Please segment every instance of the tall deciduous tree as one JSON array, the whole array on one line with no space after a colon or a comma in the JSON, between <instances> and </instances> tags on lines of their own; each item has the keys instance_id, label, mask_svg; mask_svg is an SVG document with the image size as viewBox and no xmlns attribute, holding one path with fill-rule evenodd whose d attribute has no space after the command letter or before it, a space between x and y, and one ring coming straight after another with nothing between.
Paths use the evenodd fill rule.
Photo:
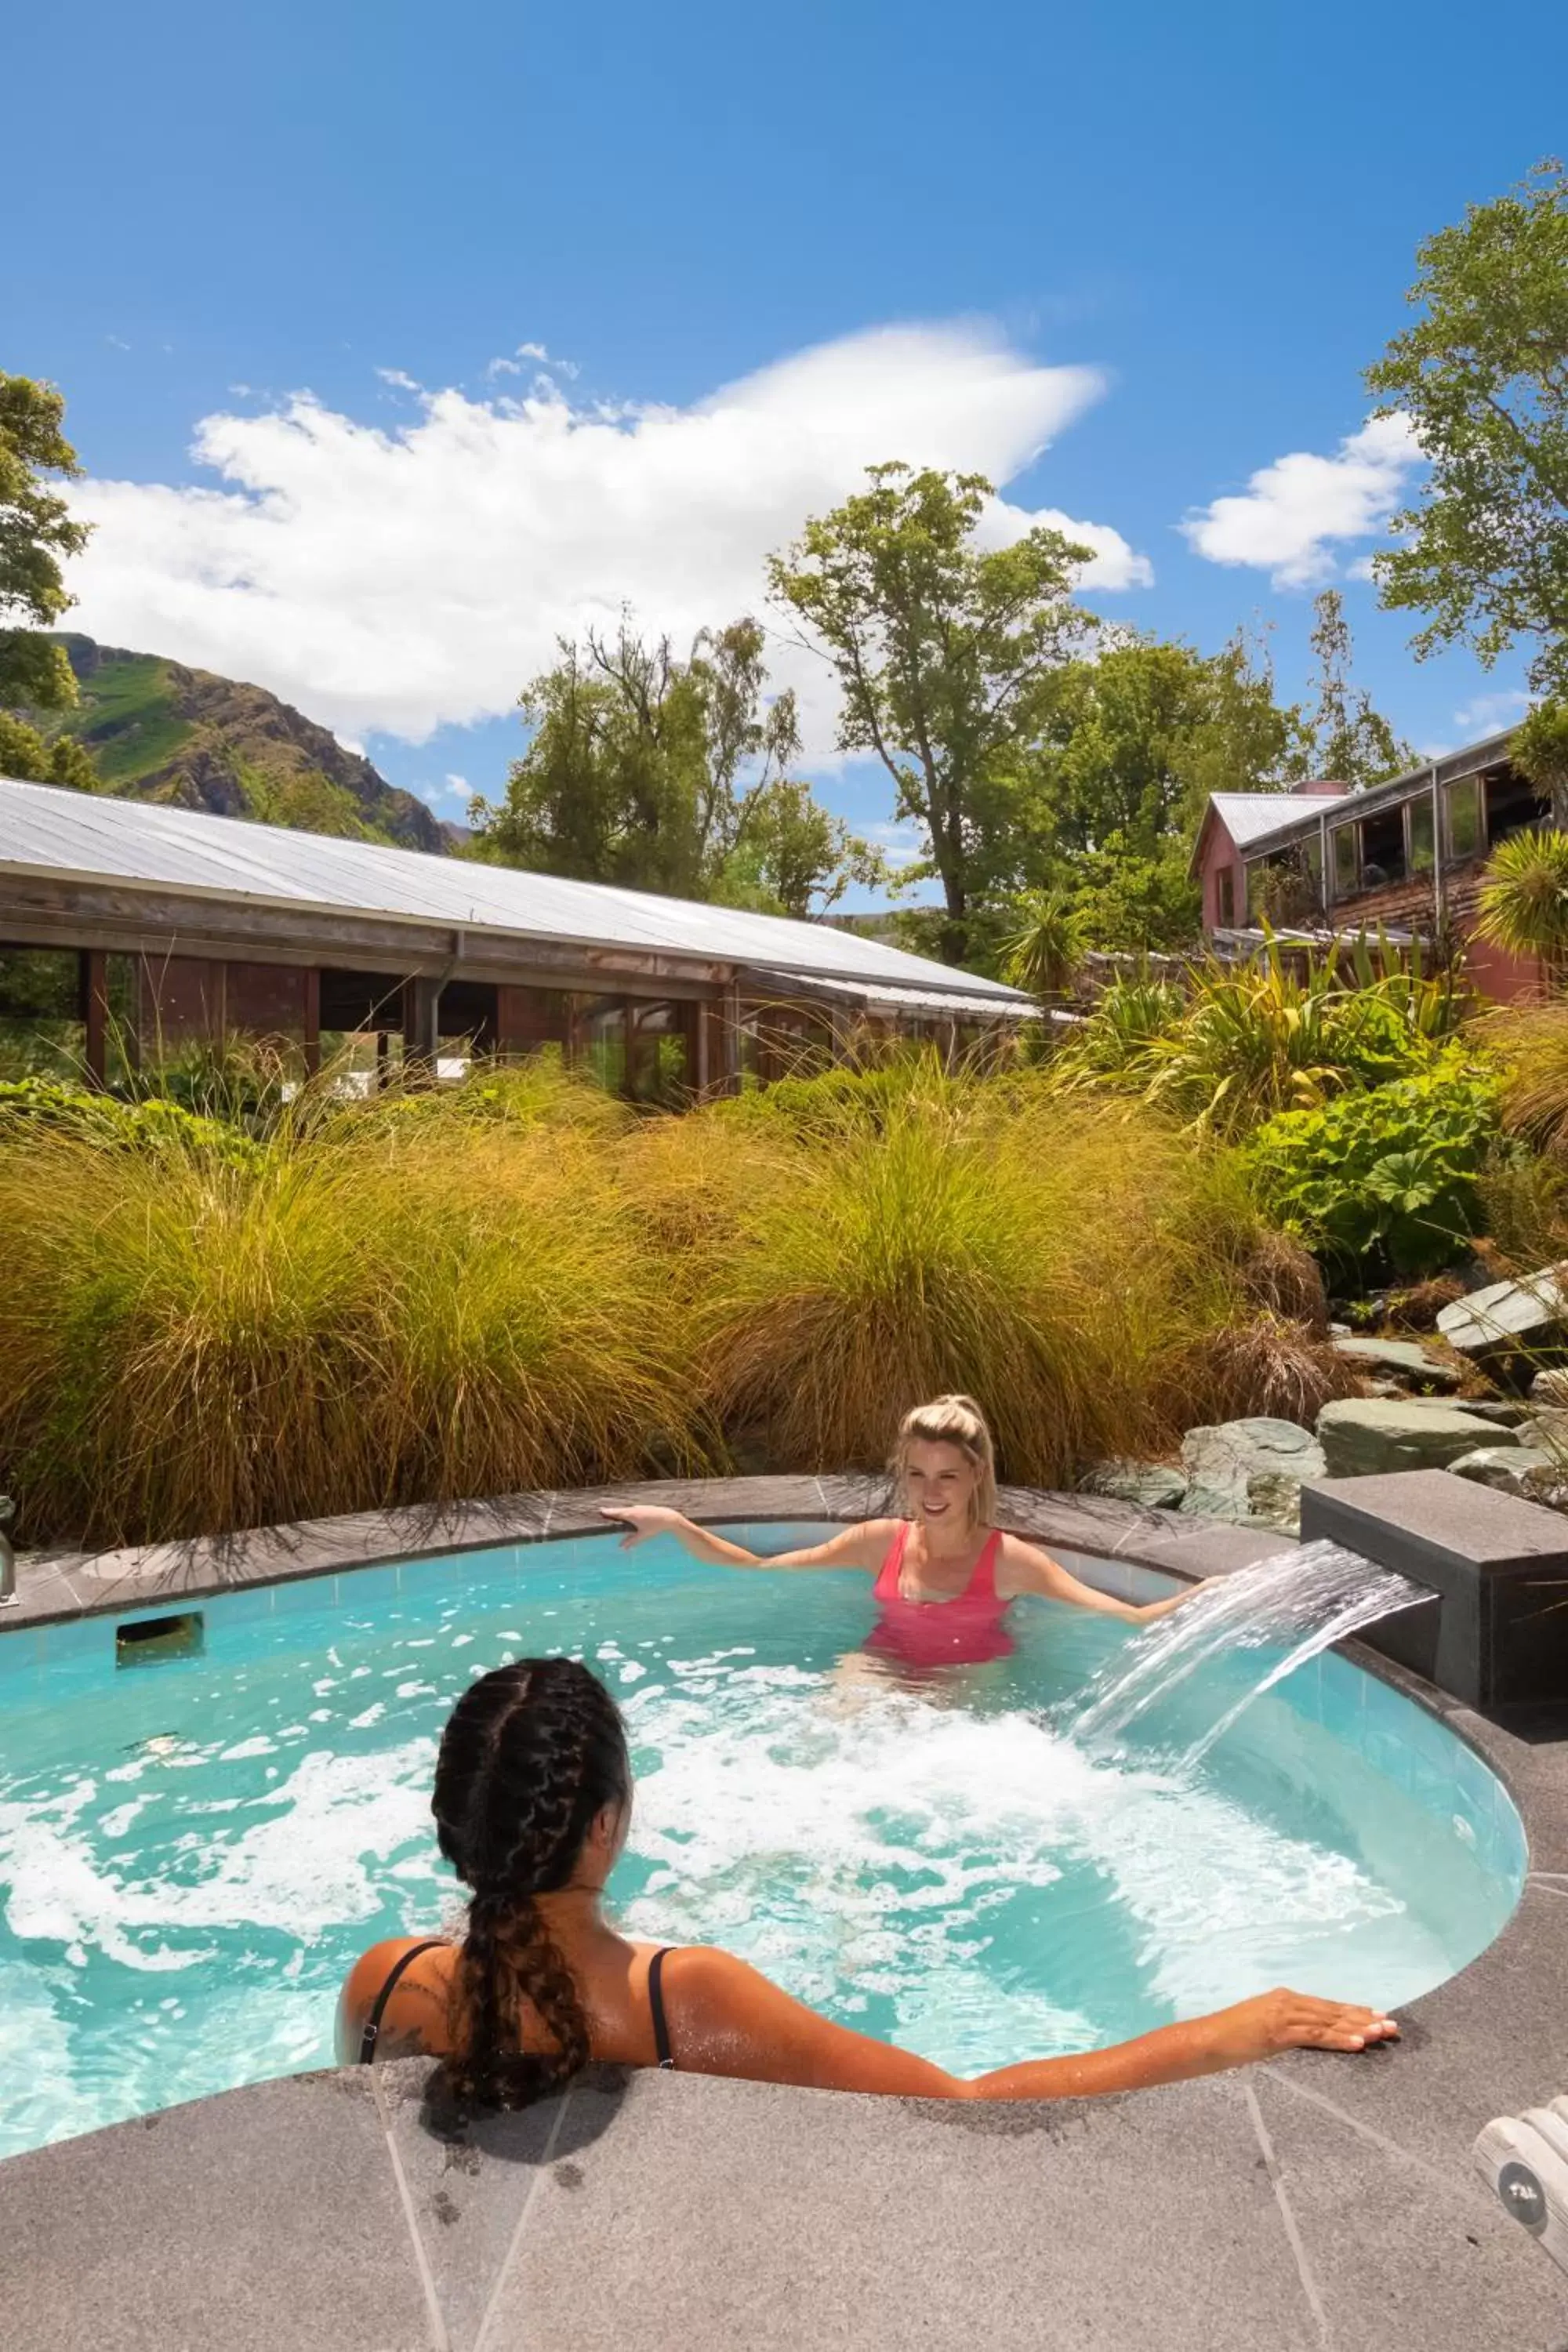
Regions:
<instances>
[{"instance_id":1,"label":"tall deciduous tree","mask_svg":"<svg viewBox=\"0 0 1568 2352\"><path fill-rule=\"evenodd\" d=\"M87 527L71 520L66 501L45 478L75 476L79 470L75 451L63 435L64 398L54 387L26 377L0 373L0 708L66 709L77 699L74 676L63 649L38 633L51 628L74 601L64 587L59 559L79 551L88 538Z\"/></svg>"},{"instance_id":2,"label":"tall deciduous tree","mask_svg":"<svg viewBox=\"0 0 1568 2352\"><path fill-rule=\"evenodd\" d=\"M1317 664L1314 703L1307 720L1307 739L1297 773L1347 782L1358 790L1384 780L1416 763L1414 749L1396 736L1389 721L1373 708L1368 690L1352 683L1353 643L1341 593L1329 588L1316 597L1310 644Z\"/></svg>"},{"instance_id":3,"label":"tall deciduous tree","mask_svg":"<svg viewBox=\"0 0 1568 2352\"><path fill-rule=\"evenodd\" d=\"M1568 180L1560 163L1538 165L1520 186L1433 236L1418 250L1419 273L1407 299L1423 315L1393 340L1366 379L1384 413L1405 415L1430 467L1415 504L1393 520L1398 543L1373 560L1384 603L1429 615L1413 643L1419 657L1455 642L1468 643L1488 667L1521 638L1531 646L1531 683L1542 693L1568 691Z\"/></svg>"},{"instance_id":4,"label":"tall deciduous tree","mask_svg":"<svg viewBox=\"0 0 1568 2352\"><path fill-rule=\"evenodd\" d=\"M1104 851L1114 838L1127 856L1154 860L1175 834L1191 835L1211 791L1265 791L1281 782L1303 745L1300 713L1276 705L1272 676L1239 636L1215 657L1205 657L1183 643L1126 638L1060 670L1046 696L1038 757L1054 850L1070 855Z\"/></svg>"},{"instance_id":5,"label":"tall deciduous tree","mask_svg":"<svg viewBox=\"0 0 1568 2352\"><path fill-rule=\"evenodd\" d=\"M745 619L700 636L688 660L676 658L668 637L646 642L626 620L613 640L590 633L584 648L563 640L561 662L525 688L520 703L532 735L499 805L476 798L470 810L475 856L530 869L699 898L713 898L804 914L817 897L831 904L847 880L876 868L871 854L784 772L799 749L794 698L787 691L768 698L762 628Z\"/></svg>"},{"instance_id":6,"label":"tall deciduous tree","mask_svg":"<svg viewBox=\"0 0 1568 2352\"><path fill-rule=\"evenodd\" d=\"M1000 549L983 549L977 533L992 488L982 477L888 464L869 468L869 487L806 526L800 541L768 563L772 593L800 617L832 663L840 688L839 748L878 756L894 782L898 814L913 820L921 833L927 861L908 877L935 876L944 895L943 953L955 963L972 950L972 910L991 891L1017 881L1017 843L1029 829L1028 799L1036 784L1030 751L1038 730L1043 690L1088 626L1068 598L1075 572L1090 551L1042 527Z\"/></svg>"}]
</instances>

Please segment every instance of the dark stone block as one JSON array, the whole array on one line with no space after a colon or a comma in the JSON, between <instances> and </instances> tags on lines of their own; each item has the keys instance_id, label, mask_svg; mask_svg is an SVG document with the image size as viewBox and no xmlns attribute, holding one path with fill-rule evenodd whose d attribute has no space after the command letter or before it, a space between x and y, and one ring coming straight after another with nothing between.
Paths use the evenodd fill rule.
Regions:
<instances>
[{"instance_id":1,"label":"dark stone block","mask_svg":"<svg viewBox=\"0 0 1568 2352\"><path fill-rule=\"evenodd\" d=\"M1438 1593L1439 1609L1415 1609L1390 1619L1363 1635L1370 1645L1473 1706L1487 1712L1568 1696L1568 1520L1561 1515L1437 1469L1310 1483L1302 1492L1301 1539L1331 1538Z\"/></svg>"}]
</instances>

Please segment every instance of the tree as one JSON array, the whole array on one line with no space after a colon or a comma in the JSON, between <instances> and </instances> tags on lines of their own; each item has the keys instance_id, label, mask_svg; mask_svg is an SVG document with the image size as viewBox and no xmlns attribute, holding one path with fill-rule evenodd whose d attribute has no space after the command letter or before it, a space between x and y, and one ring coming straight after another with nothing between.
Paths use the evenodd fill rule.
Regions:
<instances>
[{"instance_id":1,"label":"tree","mask_svg":"<svg viewBox=\"0 0 1568 2352\"><path fill-rule=\"evenodd\" d=\"M768 699L762 628L751 618L700 635L686 662L676 658L668 637L646 643L625 618L613 641L590 632L584 648L563 640L561 662L526 688L520 703L533 732L499 806L477 797L470 807L474 856L533 870L700 898L729 896L733 902L805 911L815 895L832 900L872 856L783 772L799 750L795 699L788 691Z\"/></svg>"},{"instance_id":2,"label":"tree","mask_svg":"<svg viewBox=\"0 0 1568 2352\"><path fill-rule=\"evenodd\" d=\"M1111 835L1101 848L1073 860L1073 881L1085 947L1123 953L1180 952L1195 945L1201 937L1202 891L1190 877L1188 845L1181 838L1169 839L1153 857L1139 854L1121 835Z\"/></svg>"},{"instance_id":3,"label":"tree","mask_svg":"<svg viewBox=\"0 0 1568 2352\"><path fill-rule=\"evenodd\" d=\"M802 919L825 912L837 903L851 882L872 887L885 884L889 875L883 856L816 802L808 785L793 778L777 778L747 800L733 844L716 879L713 895L720 902Z\"/></svg>"},{"instance_id":4,"label":"tree","mask_svg":"<svg viewBox=\"0 0 1568 2352\"><path fill-rule=\"evenodd\" d=\"M77 740L63 733L51 741L26 722L0 709L0 775L21 781L33 781L91 792L101 790L101 781L89 755Z\"/></svg>"},{"instance_id":5,"label":"tree","mask_svg":"<svg viewBox=\"0 0 1568 2352\"><path fill-rule=\"evenodd\" d=\"M1218 656L1205 658L1186 645L1129 636L1059 670L1044 698L1044 722L1038 756L1054 848L1070 854L1102 851L1114 837L1124 855L1154 861L1175 835L1192 836L1210 792L1267 790L1279 782L1302 742L1299 713L1276 706L1272 677L1238 635Z\"/></svg>"},{"instance_id":6,"label":"tree","mask_svg":"<svg viewBox=\"0 0 1568 2352\"><path fill-rule=\"evenodd\" d=\"M1514 731L1509 747L1511 764L1550 796L1554 826L1568 832L1568 698L1547 700L1536 706Z\"/></svg>"},{"instance_id":7,"label":"tree","mask_svg":"<svg viewBox=\"0 0 1568 2352\"><path fill-rule=\"evenodd\" d=\"M73 477L79 472L76 453L63 435L64 397L51 385L0 373L0 708L68 708L77 699L74 676L63 649L37 633L51 628L74 601L63 585L59 559L80 551L89 536L88 527L71 520L67 502L39 478L51 474Z\"/></svg>"},{"instance_id":8,"label":"tree","mask_svg":"<svg viewBox=\"0 0 1568 2352\"><path fill-rule=\"evenodd\" d=\"M1496 849L1488 866L1479 897L1476 929L1479 936L1516 955L1540 957L1554 984L1560 986L1568 969L1568 833L1529 830L1508 838Z\"/></svg>"},{"instance_id":9,"label":"tree","mask_svg":"<svg viewBox=\"0 0 1568 2352\"><path fill-rule=\"evenodd\" d=\"M1043 998L1066 992L1081 961L1085 944L1083 919L1079 907L1071 891L1058 887L1027 892L1016 902L1017 927L1004 944L1002 976L1013 985Z\"/></svg>"},{"instance_id":10,"label":"tree","mask_svg":"<svg viewBox=\"0 0 1568 2352\"><path fill-rule=\"evenodd\" d=\"M1398 544L1373 559L1383 603L1430 615L1413 641L1418 658L1456 642L1470 645L1488 667L1519 638L1534 642L1531 685L1541 693L1568 689L1568 182L1560 163L1540 163L1517 188L1436 233L1418 248L1419 275L1407 298L1424 315L1394 338L1365 378L1384 414L1404 415L1429 467L1416 502L1393 519Z\"/></svg>"},{"instance_id":11,"label":"tree","mask_svg":"<svg viewBox=\"0 0 1568 2352\"><path fill-rule=\"evenodd\" d=\"M807 524L799 542L768 561L771 592L805 623L830 660L840 688L839 748L879 757L894 782L897 813L920 825L927 857L907 878L940 878L946 914L941 941L947 959L959 963L972 950L971 915L976 901L1017 879L1018 842L1029 831L1030 750L1037 731L1043 689L1089 625L1068 599L1074 571L1090 553L1050 530L1035 527L1007 547L982 551L976 535L992 487L983 477L885 464L869 468L869 488Z\"/></svg>"},{"instance_id":12,"label":"tree","mask_svg":"<svg viewBox=\"0 0 1568 2352\"><path fill-rule=\"evenodd\" d=\"M1316 703L1309 719L1302 751L1298 755L1297 774L1344 782L1358 790L1384 780L1415 764L1414 749L1396 737L1390 723L1373 708L1368 691L1351 683L1354 647L1341 593L1331 588L1317 595L1310 643L1317 660Z\"/></svg>"}]
</instances>

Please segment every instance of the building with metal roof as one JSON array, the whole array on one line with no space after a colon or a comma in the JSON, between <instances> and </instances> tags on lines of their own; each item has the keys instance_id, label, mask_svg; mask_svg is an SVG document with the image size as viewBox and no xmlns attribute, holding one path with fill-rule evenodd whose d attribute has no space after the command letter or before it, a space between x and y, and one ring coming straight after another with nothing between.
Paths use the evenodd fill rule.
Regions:
<instances>
[{"instance_id":1,"label":"building with metal roof","mask_svg":"<svg viewBox=\"0 0 1568 2352\"><path fill-rule=\"evenodd\" d=\"M375 1037L379 1055L435 1059L443 1038L464 1038L477 1053L515 1054L554 1042L570 1055L592 1055L633 1096L658 1094L678 1064L682 1086L704 1090L790 1057L791 1042L837 1045L858 1025L948 1036L1016 1024L1037 1011L1028 996L847 929L29 782L0 779L0 1013L7 964L25 958L32 996L47 993L39 957L58 959L60 1005L77 990L83 1058L101 1082L117 1034L135 1048L242 1032L293 1040L314 1065L324 1035Z\"/></svg>"},{"instance_id":2,"label":"building with metal roof","mask_svg":"<svg viewBox=\"0 0 1568 2352\"><path fill-rule=\"evenodd\" d=\"M1194 848L1193 874L1202 886L1204 928L1215 945L1236 948L1267 914L1275 931L1322 938L1382 930L1389 940L1456 938L1466 942L1470 978L1486 994L1507 1000L1533 992L1542 977L1532 960L1510 956L1474 937L1474 921L1486 861L1501 840L1550 818L1549 803L1510 761L1510 731L1507 730L1359 793L1329 781L1289 793L1212 794Z\"/></svg>"}]
</instances>

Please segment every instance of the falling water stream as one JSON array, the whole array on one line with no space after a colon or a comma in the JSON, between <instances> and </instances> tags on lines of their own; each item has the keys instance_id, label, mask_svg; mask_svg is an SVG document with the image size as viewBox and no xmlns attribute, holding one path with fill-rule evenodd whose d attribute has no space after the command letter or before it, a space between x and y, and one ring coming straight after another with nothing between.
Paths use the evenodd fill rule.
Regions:
<instances>
[{"instance_id":1,"label":"falling water stream","mask_svg":"<svg viewBox=\"0 0 1568 2352\"><path fill-rule=\"evenodd\" d=\"M1383 1617L1436 1599L1430 1591L1330 1540L1321 1538L1208 1584L1178 1611L1157 1622L1100 1671L1079 1696L1068 1728L1079 1746L1121 1736L1198 1669L1241 1651L1258 1650L1258 1671L1244 1691L1184 1749L1183 1762L1197 1763L1257 1699L1318 1654Z\"/></svg>"}]
</instances>

